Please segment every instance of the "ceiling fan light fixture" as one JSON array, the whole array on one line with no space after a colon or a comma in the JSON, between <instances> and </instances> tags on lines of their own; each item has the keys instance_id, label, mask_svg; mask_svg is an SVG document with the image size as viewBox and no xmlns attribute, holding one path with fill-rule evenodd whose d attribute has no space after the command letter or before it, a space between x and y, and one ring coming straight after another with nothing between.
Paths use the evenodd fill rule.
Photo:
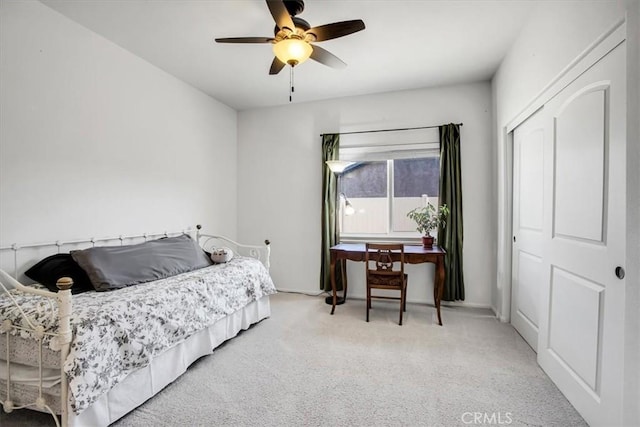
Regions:
<instances>
[{"instance_id":1,"label":"ceiling fan light fixture","mask_svg":"<svg viewBox=\"0 0 640 427\"><path fill-rule=\"evenodd\" d=\"M274 53L277 58L284 63L294 66L300 64L305 61L310 57L313 50L312 46L307 42L303 40L295 38L289 38L276 42L273 46Z\"/></svg>"}]
</instances>

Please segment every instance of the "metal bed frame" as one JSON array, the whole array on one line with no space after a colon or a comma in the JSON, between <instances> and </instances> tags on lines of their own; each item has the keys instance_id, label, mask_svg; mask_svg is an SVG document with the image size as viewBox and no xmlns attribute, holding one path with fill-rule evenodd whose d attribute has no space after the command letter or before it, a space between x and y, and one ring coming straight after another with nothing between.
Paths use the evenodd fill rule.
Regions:
<instances>
[{"instance_id":1,"label":"metal bed frame","mask_svg":"<svg viewBox=\"0 0 640 427\"><path fill-rule=\"evenodd\" d=\"M72 333L70 323L70 317L72 309L72 298L71 289L74 282L69 278L62 277L57 281L58 293L51 292L24 285L18 281L19 263L18 253L21 249L55 247L58 254L64 246L91 244L92 248L98 244L119 241L121 246L128 242L142 239L146 241L164 237L170 237L185 234L191 235L193 231L190 227L177 232L146 233L131 235L121 235L114 237L108 237L26 244L14 244L0 247L0 252L13 251L13 277L0 268L0 292L8 295L29 327L16 326L8 319L0 320L0 338L5 334L6 344L6 399L0 403L5 413L10 413L15 409L31 408L50 413L53 417L57 427L69 425L69 397L68 383L64 370L64 363L69 354ZM39 372L38 395L35 401L16 406L11 398L12 386L11 378L10 337L12 330L31 332L38 341L38 366ZM43 396L43 382L42 343L45 336L49 336L56 340L60 348L60 371L61 375L60 392L60 420L56 413ZM28 294L37 295L48 298L53 311L53 303L58 305L59 327L57 331L46 331L44 326L28 316L20 307L9 291L12 288ZM268 271L270 266L270 243L267 239L264 246L240 244L224 236L201 234L202 225L197 224L195 232L196 240L204 250L216 248L216 242L231 246L236 253L257 259L263 263Z\"/></svg>"}]
</instances>

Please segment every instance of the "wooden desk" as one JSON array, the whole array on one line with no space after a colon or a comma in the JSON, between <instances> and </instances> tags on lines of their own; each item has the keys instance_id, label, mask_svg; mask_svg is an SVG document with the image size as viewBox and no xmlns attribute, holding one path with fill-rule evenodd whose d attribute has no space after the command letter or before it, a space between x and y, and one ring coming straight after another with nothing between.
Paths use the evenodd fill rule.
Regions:
<instances>
[{"instance_id":1,"label":"wooden desk","mask_svg":"<svg viewBox=\"0 0 640 427\"><path fill-rule=\"evenodd\" d=\"M364 262L365 260L365 244L341 243L330 248L330 274L332 290L332 308L331 313L333 316L336 305L345 301L347 294L346 260ZM437 312L439 325L442 325L440 306L445 279L444 262L445 251L439 247L434 245L432 249L427 249L422 246L416 245L404 245L405 257L405 262L410 264L427 263L434 263L436 268L434 282L434 301ZM342 275L344 290L344 297L339 301L336 290L336 284L335 269L336 261L342 262Z\"/></svg>"}]
</instances>

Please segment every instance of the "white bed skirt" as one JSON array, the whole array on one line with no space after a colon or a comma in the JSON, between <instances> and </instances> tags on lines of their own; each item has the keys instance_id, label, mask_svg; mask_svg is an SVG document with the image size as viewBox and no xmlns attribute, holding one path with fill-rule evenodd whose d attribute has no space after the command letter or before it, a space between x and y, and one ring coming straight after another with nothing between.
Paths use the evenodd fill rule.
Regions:
<instances>
[{"instance_id":1,"label":"white bed skirt","mask_svg":"<svg viewBox=\"0 0 640 427\"><path fill-rule=\"evenodd\" d=\"M180 344L166 351L157 357L147 366L132 373L78 416L69 409L69 426L78 427L86 427L108 426L139 406L183 374L192 363L201 357L212 353L214 349L225 341L236 336L242 330L246 330L253 324L270 316L270 307L269 296L265 296L242 309L218 321L210 327L195 334Z\"/></svg>"}]
</instances>

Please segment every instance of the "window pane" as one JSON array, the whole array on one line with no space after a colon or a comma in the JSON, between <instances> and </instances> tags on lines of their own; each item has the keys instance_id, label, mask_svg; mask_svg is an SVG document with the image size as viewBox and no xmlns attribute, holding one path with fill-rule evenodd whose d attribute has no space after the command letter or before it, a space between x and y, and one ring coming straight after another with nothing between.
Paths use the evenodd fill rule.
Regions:
<instances>
[{"instance_id":1,"label":"window pane","mask_svg":"<svg viewBox=\"0 0 640 427\"><path fill-rule=\"evenodd\" d=\"M342 223L342 233L361 233L384 234L388 233L389 215L387 162L365 162L359 163L345 172L340 177L340 192L344 194L354 208L354 215L344 215L344 208L341 213Z\"/></svg>"},{"instance_id":2,"label":"window pane","mask_svg":"<svg viewBox=\"0 0 640 427\"><path fill-rule=\"evenodd\" d=\"M358 163L347 170L340 177L341 190L349 199L354 198L358 198L387 197L387 161L377 161L375 162L364 162Z\"/></svg>"},{"instance_id":3,"label":"window pane","mask_svg":"<svg viewBox=\"0 0 640 427\"><path fill-rule=\"evenodd\" d=\"M394 160L394 197L420 197L424 194L436 197L439 193L439 157L428 157L424 158L404 159Z\"/></svg>"},{"instance_id":4,"label":"window pane","mask_svg":"<svg viewBox=\"0 0 640 427\"><path fill-rule=\"evenodd\" d=\"M407 232L416 231L416 224L406 216L409 211L425 204L425 199L421 196L428 195L430 203L437 207L439 190L439 157L424 157L426 158L404 159L394 160L393 178L394 188L393 210L392 215L393 220L392 231L397 232Z\"/></svg>"}]
</instances>

